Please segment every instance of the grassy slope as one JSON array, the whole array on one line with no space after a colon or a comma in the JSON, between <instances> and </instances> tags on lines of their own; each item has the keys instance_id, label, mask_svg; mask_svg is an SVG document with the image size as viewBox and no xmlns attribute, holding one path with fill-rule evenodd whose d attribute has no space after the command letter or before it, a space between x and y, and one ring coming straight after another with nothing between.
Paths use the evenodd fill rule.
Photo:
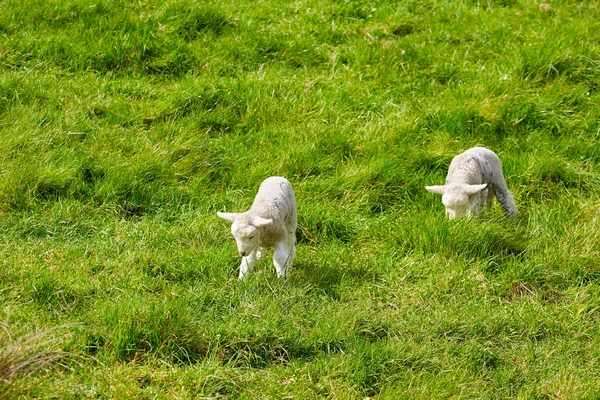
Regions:
<instances>
[{"instance_id":1,"label":"grassy slope","mask_svg":"<svg viewBox=\"0 0 600 400\"><path fill-rule=\"evenodd\" d=\"M376 1L212 2L30 1L0 1L0 263L1 316L7 327L0 346L30 332L58 327L70 330L58 347L74 356L1 387L13 397L283 398L420 397L597 397L600 384L599 280L600 128L599 2L555 1L549 14L539 10L537 2L513 0L380 2ZM289 280L277 280L270 262L259 263L256 273L242 283L236 280L239 260L227 224L215 217L216 210L238 211L247 208L261 180L272 174L287 176L294 185L299 207L298 261ZM478 144L498 151L521 214L506 221L497 208L471 221L445 221L441 201L422 186L442 183L452 155Z\"/></svg>"}]
</instances>

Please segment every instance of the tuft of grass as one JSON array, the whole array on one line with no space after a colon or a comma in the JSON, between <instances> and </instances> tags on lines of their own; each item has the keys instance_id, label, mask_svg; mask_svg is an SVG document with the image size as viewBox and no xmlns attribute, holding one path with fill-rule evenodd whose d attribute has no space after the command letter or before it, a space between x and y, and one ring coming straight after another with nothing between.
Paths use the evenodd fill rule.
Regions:
<instances>
[{"instance_id":1,"label":"tuft of grass","mask_svg":"<svg viewBox=\"0 0 600 400\"><path fill-rule=\"evenodd\" d=\"M594 2L554 1L548 13L530 0L443 1L276 1L249 2L78 0L68 2L25 0L2 2L0 16L0 309L12 323L4 325L4 353L24 364L1 388L13 398L427 398L598 397L600 356L598 332L600 232L597 215L600 191L599 30L600 9ZM228 226L215 212L247 210L261 182L269 175L286 176L294 186L298 207L297 257L288 280L276 279L270 251L243 282L236 279L240 261ZM471 220L447 221L439 196L428 193L423 186L443 183L453 156L473 146L489 147L501 157L505 176L520 213L507 220L497 205Z\"/></svg>"},{"instance_id":2,"label":"tuft of grass","mask_svg":"<svg viewBox=\"0 0 600 400\"><path fill-rule=\"evenodd\" d=\"M29 333L24 333L15 337L10 332L10 328L7 322L2 322L1 326L2 330L0 350L0 393L10 393L12 386L17 379L30 375L41 369L49 369L61 361L74 355L64 350L61 347L71 334L67 326L58 326Z\"/></svg>"}]
</instances>

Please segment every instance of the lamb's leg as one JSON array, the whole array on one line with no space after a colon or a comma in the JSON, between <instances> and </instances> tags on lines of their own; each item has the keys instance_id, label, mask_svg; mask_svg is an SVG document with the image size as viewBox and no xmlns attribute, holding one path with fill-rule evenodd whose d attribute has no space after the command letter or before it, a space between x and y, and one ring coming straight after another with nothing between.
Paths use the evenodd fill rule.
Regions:
<instances>
[{"instance_id":1,"label":"lamb's leg","mask_svg":"<svg viewBox=\"0 0 600 400\"><path fill-rule=\"evenodd\" d=\"M467 218L471 218L472 216L476 214L476 213L473 208L473 206L470 206L466 211L466 216Z\"/></svg>"},{"instance_id":2,"label":"lamb's leg","mask_svg":"<svg viewBox=\"0 0 600 400\"><path fill-rule=\"evenodd\" d=\"M291 247L290 255L288 261L288 266L291 267L295 258L296 252L295 245L296 247L296 227L294 226L289 228L288 233L287 240L288 238L288 245L290 249Z\"/></svg>"},{"instance_id":3,"label":"lamb's leg","mask_svg":"<svg viewBox=\"0 0 600 400\"><path fill-rule=\"evenodd\" d=\"M493 188L490 188L488 193L487 198L486 205L488 209L491 208L493 204L493 200L495 196L495 192Z\"/></svg>"},{"instance_id":4,"label":"lamb's leg","mask_svg":"<svg viewBox=\"0 0 600 400\"><path fill-rule=\"evenodd\" d=\"M503 178L502 181L495 182L495 191L496 197L505 215L509 216L513 216L517 214L517 209L511 192L509 190Z\"/></svg>"},{"instance_id":5,"label":"lamb's leg","mask_svg":"<svg viewBox=\"0 0 600 400\"><path fill-rule=\"evenodd\" d=\"M252 271L253 268L256 261L256 254L257 252L255 248L248 256L242 258L242 261L240 265L239 279L243 279L248 273Z\"/></svg>"},{"instance_id":6,"label":"lamb's leg","mask_svg":"<svg viewBox=\"0 0 600 400\"><path fill-rule=\"evenodd\" d=\"M482 190L481 195L481 197L479 203L479 211L486 208L486 204L487 205L489 201L490 193L489 189L485 188L487 189Z\"/></svg>"},{"instance_id":7,"label":"lamb's leg","mask_svg":"<svg viewBox=\"0 0 600 400\"><path fill-rule=\"evenodd\" d=\"M482 196L483 192L479 192L470 196L469 201L470 204L468 209L466 210L466 214L468 218L478 214L480 212L482 201L483 201Z\"/></svg>"},{"instance_id":8,"label":"lamb's leg","mask_svg":"<svg viewBox=\"0 0 600 400\"><path fill-rule=\"evenodd\" d=\"M278 277L287 277L292 263L295 256L295 245L290 246L288 240L278 242L275 246L274 255L273 259L276 271Z\"/></svg>"},{"instance_id":9,"label":"lamb's leg","mask_svg":"<svg viewBox=\"0 0 600 400\"><path fill-rule=\"evenodd\" d=\"M263 247L258 247L256 250L256 260L260 260L264 256L265 250Z\"/></svg>"}]
</instances>

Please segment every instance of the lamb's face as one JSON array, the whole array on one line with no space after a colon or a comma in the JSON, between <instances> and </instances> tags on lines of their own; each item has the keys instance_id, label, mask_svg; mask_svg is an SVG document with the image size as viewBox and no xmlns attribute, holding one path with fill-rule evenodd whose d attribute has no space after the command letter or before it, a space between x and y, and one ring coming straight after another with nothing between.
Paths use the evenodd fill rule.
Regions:
<instances>
[{"instance_id":1,"label":"lamb's face","mask_svg":"<svg viewBox=\"0 0 600 400\"><path fill-rule=\"evenodd\" d=\"M455 188L447 188L442 197L442 201L446 209L446 213L450 219L454 219L462 217L469 209L470 205L469 197L461 188L457 187Z\"/></svg>"},{"instance_id":2,"label":"lamb's face","mask_svg":"<svg viewBox=\"0 0 600 400\"><path fill-rule=\"evenodd\" d=\"M260 240L260 230L253 226L243 223L236 223L237 221L232 224L232 233L236 241L238 249L239 254L243 257L247 256L259 246Z\"/></svg>"}]
</instances>

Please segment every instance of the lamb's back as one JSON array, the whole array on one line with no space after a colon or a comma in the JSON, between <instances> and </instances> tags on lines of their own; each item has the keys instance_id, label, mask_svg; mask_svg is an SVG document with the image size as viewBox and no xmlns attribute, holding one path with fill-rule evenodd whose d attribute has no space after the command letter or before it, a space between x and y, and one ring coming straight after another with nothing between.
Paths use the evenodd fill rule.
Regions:
<instances>
[{"instance_id":1,"label":"lamb's back","mask_svg":"<svg viewBox=\"0 0 600 400\"><path fill-rule=\"evenodd\" d=\"M450 165L446 179L446 184L458 183L473 184L489 183L495 172L501 174L501 164L498 156L492 151L486 148L480 147L474 147L454 157Z\"/></svg>"},{"instance_id":2,"label":"lamb's back","mask_svg":"<svg viewBox=\"0 0 600 400\"><path fill-rule=\"evenodd\" d=\"M296 205L294 193L291 185L289 181L282 177L269 177L261 184L253 203L251 210L264 218L272 218L276 220L284 219L289 220L293 217L295 220L296 212Z\"/></svg>"}]
</instances>

